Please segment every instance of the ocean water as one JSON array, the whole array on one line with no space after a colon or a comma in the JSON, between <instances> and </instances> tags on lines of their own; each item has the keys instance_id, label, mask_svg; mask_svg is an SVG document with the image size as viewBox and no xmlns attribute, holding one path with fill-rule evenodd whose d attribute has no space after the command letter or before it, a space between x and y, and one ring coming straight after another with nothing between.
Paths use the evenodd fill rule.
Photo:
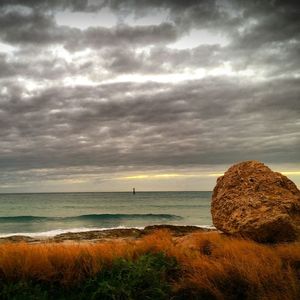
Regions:
<instances>
[{"instance_id":1,"label":"ocean water","mask_svg":"<svg viewBox=\"0 0 300 300\"><path fill-rule=\"evenodd\" d=\"M103 228L144 227L148 225L160 224L212 226L210 207L211 192L138 192L134 195L128 192L119 192L117 193L52 193L30 194L0 194L0 237L16 234L25 234L31 236L51 236L65 232L72 232L105 229Z\"/></svg>"}]
</instances>

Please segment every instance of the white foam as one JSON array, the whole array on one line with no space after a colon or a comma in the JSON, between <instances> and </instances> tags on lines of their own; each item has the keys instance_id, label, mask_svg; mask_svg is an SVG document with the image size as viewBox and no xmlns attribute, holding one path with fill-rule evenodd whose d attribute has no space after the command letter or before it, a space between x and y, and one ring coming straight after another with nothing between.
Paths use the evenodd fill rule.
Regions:
<instances>
[{"instance_id":1,"label":"white foam","mask_svg":"<svg viewBox=\"0 0 300 300\"><path fill-rule=\"evenodd\" d=\"M22 235L23 236L43 238L44 237L46 238L55 236L60 234L69 233L85 232L92 231L100 231L112 229L122 229L131 228L133 227L117 226L119 227L109 228L100 228L96 227L90 228L82 227L78 228L62 229L58 229L42 232L33 232L35 233L29 232L20 232L16 233L0 234L0 238L2 238L14 236L18 236ZM143 229L143 227L139 228L137 229Z\"/></svg>"},{"instance_id":2,"label":"white foam","mask_svg":"<svg viewBox=\"0 0 300 300\"><path fill-rule=\"evenodd\" d=\"M216 229L216 227L212 225L192 225L194 226L206 229Z\"/></svg>"}]
</instances>

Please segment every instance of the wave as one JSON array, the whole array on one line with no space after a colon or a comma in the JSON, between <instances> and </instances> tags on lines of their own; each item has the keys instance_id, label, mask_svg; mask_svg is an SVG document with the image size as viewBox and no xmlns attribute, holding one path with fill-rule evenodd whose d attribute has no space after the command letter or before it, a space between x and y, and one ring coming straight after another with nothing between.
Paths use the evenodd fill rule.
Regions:
<instances>
[{"instance_id":1,"label":"wave","mask_svg":"<svg viewBox=\"0 0 300 300\"><path fill-rule=\"evenodd\" d=\"M121 226L117 226L115 227L81 227L62 229L60 229L62 228L45 231L39 232L22 232L4 233L0 233L0 238L4 238L14 236L26 236L35 238L46 238L55 236L60 234L67 233L77 233L84 232L97 231L101 231L115 229L130 229L128 228L144 229L144 227L131 227Z\"/></svg>"},{"instance_id":2,"label":"wave","mask_svg":"<svg viewBox=\"0 0 300 300\"><path fill-rule=\"evenodd\" d=\"M47 217L31 216L8 216L6 217L0 217L0 223L4 223L19 222L26 222L43 221L48 219L52 219Z\"/></svg>"},{"instance_id":3,"label":"wave","mask_svg":"<svg viewBox=\"0 0 300 300\"><path fill-rule=\"evenodd\" d=\"M167 214L88 214L84 215L65 217L54 217L32 216L14 216L0 217L0 223L15 223L50 222L55 222L64 221L62 222L71 221L103 221L126 220L179 220L183 218L177 215Z\"/></svg>"}]
</instances>

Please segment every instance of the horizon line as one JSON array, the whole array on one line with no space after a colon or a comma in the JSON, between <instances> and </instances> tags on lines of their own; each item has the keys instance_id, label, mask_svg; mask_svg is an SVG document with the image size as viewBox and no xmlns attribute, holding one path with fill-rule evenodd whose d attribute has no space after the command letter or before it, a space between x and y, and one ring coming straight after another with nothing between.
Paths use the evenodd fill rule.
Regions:
<instances>
[{"instance_id":1,"label":"horizon line","mask_svg":"<svg viewBox=\"0 0 300 300\"><path fill-rule=\"evenodd\" d=\"M131 193L132 195L132 190L128 191L128 190L124 191L82 191L78 192L78 191L56 192L0 192L0 195L11 194L63 194L82 193ZM161 192L185 192L212 192L212 190L182 190L178 191L174 190L167 190L169 191L163 190L157 190L153 191L149 190L141 190L137 191L136 189L136 194L141 193Z\"/></svg>"}]
</instances>

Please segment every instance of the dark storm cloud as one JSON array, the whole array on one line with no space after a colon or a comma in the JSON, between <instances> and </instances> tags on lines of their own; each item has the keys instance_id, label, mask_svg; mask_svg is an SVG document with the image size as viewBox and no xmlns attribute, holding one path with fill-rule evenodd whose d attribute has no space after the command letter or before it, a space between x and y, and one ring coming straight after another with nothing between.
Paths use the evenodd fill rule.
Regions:
<instances>
[{"instance_id":1,"label":"dark storm cloud","mask_svg":"<svg viewBox=\"0 0 300 300\"><path fill-rule=\"evenodd\" d=\"M35 9L42 10L49 9L47 10L54 9L66 9L68 8L77 11L85 10L87 8L88 0L4 0L0 2L4 6L13 6L18 5ZM100 2L97 6L98 9L102 8Z\"/></svg>"},{"instance_id":2,"label":"dark storm cloud","mask_svg":"<svg viewBox=\"0 0 300 300\"><path fill-rule=\"evenodd\" d=\"M159 25L145 26L137 26L133 27L125 25L120 25L114 28L109 29L105 28L89 28L86 30L79 33L69 40L66 45L67 49L74 50L84 48L82 46L96 48L107 47L121 45L126 46L130 45L131 46L158 44L162 44L169 43L176 40L178 35L177 34L176 29L171 23L163 23Z\"/></svg>"},{"instance_id":3,"label":"dark storm cloud","mask_svg":"<svg viewBox=\"0 0 300 300\"><path fill-rule=\"evenodd\" d=\"M88 168L90 175L130 170L191 167L207 165L229 164L237 160L256 159L271 163L299 163L300 144L299 127L300 104L299 100L300 88L300 42L299 3L291 1L155 1L71 1L16 1L1 1L0 16L0 43L12 46L12 50L3 50L0 57L0 184L24 183L36 180L41 176L47 180L68 178L75 174L80 175ZM119 18L119 23L110 27L101 25L84 29L74 26L63 26L56 22L56 12L75 12L90 13L100 11L103 7L108 8ZM208 34L226 37L226 44L217 41L213 44L202 37L194 48L178 49L169 45L186 37L193 30L203 30ZM137 20L157 14L164 15L159 24L139 25L127 19L132 13ZM180 74L190 75L190 79L180 78ZM203 76L196 77L198 71L204 70Z\"/></svg>"},{"instance_id":4,"label":"dark storm cloud","mask_svg":"<svg viewBox=\"0 0 300 300\"><path fill-rule=\"evenodd\" d=\"M6 42L13 44L31 44L38 45L61 44L72 50L90 47L95 48L108 47L118 45L126 46L131 45L165 44L176 40L178 36L176 29L171 23L163 23L158 25L146 26L137 26L119 25L113 28L96 27L85 30L81 30L64 26L58 26L54 20L53 14L47 14L37 11L33 11L29 13L25 13L20 11L10 11L2 10L0 13L0 37Z\"/></svg>"},{"instance_id":5,"label":"dark storm cloud","mask_svg":"<svg viewBox=\"0 0 300 300\"><path fill-rule=\"evenodd\" d=\"M15 104L9 107L2 104L0 109L7 114L6 135L2 140L6 147L7 154L3 154L1 162L2 167L17 165L27 167L50 167L88 165L101 166L134 165L177 166L189 164L217 163L224 162L232 155L242 156L247 153L266 158L268 154L281 161L292 162L297 160L295 149L299 149L297 140L290 139L290 149L278 149L278 145L285 140L286 134L294 134L296 138L299 136L296 123L299 106L294 100L294 92L289 86L300 82L291 83L284 81L277 81L276 86L287 99L285 106L278 115L278 106L283 96L270 87L268 96L260 96L266 86L246 83L236 85L235 81L210 79L201 83L192 82L176 86L155 84L112 84L93 88L79 87L71 89L49 90L27 100L26 105L19 99L10 100ZM136 95L125 95L134 89ZM90 99L101 99L104 95L110 101ZM276 140L270 141L268 136L276 136ZM289 115L289 122L284 121ZM22 114L22 119L17 115ZM261 131L261 127L267 128Z\"/></svg>"},{"instance_id":6,"label":"dark storm cloud","mask_svg":"<svg viewBox=\"0 0 300 300\"><path fill-rule=\"evenodd\" d=\"M222 61L220 55L220 45L204 45L191 49L185 49L181 50L164 47L153 47L150 51L146 52L137 53L131 48L121 48L117 47L113 49L108 49L102 53L105 60L105 67L112 72L121 73L143 73L147 74L167 73L171 73L175 71L180 72L187 68L204 68L208 67L210 68L218 66Z\"/></svg>"},{"instance_id":7,"label":"dark storm cloud","mask_svg":"<svg viewBox=\"0 0 300 300\"><path fill-rule=\"evenodd\" d=\"M6 55L0 54L0 78L3 77L9 77L15 74L14 69L11 65L7 62Z\"/></svg>"},{"instance_id":8,"label":"dark storm cloud","mask_svg":"<svg viewBox=\"0 0 300 300\"><path fill-rule=\"evenodd\" d=\"M152 0L154 1L142 0L99 0L94 1L82 0L4 0L0 2L4 6L19 5L39 10L44 9L69 9L75 11L95 11L100 10L105 7L108 7L118 12L118 13L127 14L134 12L138 15L147 13L147 10L153 8L164 8L178 13L193 8L202 7L201 14L205 16L205 12L210 15L215 11L216 1L212 0L207 1L205 0L200 1L198 0L178 1L166 0L160 1Z\"/></svg>"},{"instance_id":9,"label":"dark storm cloud","mask_svg":"<svg viewBox=\"0 0 300 300\"><path fill-rule=\"evenodd\" d=\"M169 11L169 18L182 27L182 29L188 29L185 27L190 27L192 23L197 24L207 25L212 22L212 20L220 18L222 14L218 8L217 1L213 0L204 0L174 1L169 0L159 1L154 0L146 1L131 0L127 1L117 0L112 0L107 2L110 8L120 14L121 13L125 15L128 14L134 13L137 18L141 15L145 14L148 9L165 9Z\"/></svg>"},{"instance_id":10,"label":"dark storm cloud","mask_svg":"<svg viewBox=\"0 0 300 300\"><path fill-rule=\"evenodd\" d=\"M28 43L39 44L50 44L50 43L62 41L64 34L63 30L59 32L55 29L55 24L52 17L36 12L32 12L28 14L24 14L19 12L8 12L2 11L0 14L0 34L3 40L9 43L16 44Z\"/></svg>"}]
</instances>

